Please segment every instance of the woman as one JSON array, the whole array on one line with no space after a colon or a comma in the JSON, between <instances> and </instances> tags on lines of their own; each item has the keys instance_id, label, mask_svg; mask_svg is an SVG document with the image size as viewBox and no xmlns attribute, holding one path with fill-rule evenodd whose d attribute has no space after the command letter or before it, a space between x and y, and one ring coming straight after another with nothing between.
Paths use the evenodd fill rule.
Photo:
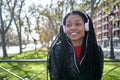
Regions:
<instances>
[{"instance_id":1,"label":"woman","mask_svg":"<svg viewBox=\"0 0 120 80\"><path fill-rule=\"evenodd\" d=\"M60 28L60 32L59 34L53 43L49 51L48 66L48 67L50 74L50 79L53 80L101 80L103 69L103 52L100 46L97 45L97 43L94 31L93 24L89 16L79 11L72 11L65 16L63 20L63 24Z\"/></svg>"}]
</instances>

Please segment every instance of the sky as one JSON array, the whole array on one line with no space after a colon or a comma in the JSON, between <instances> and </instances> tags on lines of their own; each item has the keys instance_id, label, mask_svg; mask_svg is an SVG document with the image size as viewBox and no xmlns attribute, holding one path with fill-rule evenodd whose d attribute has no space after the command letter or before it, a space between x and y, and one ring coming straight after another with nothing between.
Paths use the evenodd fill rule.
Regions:
<instances>
[{"instance_id":1,"label":"sky","mask_svg":"<svg viewBox=\"0 0 120 80\"><path fill-rule=\"evenodd\" d=\"M33 3L35 3L37 5L38 4L42 4L45 8L46 5L51 3L51 0L26 0L26 2L25 2L27 5L28 6ZM57 2L59 0L52 0L53 2Z\"/></svg>"}]
</instances>

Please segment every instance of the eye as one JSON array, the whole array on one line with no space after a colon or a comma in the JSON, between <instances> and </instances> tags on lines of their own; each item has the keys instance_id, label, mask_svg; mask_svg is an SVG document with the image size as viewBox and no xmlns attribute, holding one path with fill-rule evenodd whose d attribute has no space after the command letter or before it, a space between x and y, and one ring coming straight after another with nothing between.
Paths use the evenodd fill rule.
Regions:
<instances>
[{"instance_id":1,"label":"eye","mask_svg":"<svg viewBox=\"0 0 120 80\"><path fill-rule=\"evenodd\" d=\"M79 23L76 23L76 26L81 26L83 24Z\"/></svg>"},{"instance_id":2,"label":"eye","mask_svg":"<svg viewBox=\"0 0 120 80\"><path fill-rule=\"evenodd\" d=\"M71 27L73 25L69 24L66 24L66 27Z\"/></svg>"}]
</instances>

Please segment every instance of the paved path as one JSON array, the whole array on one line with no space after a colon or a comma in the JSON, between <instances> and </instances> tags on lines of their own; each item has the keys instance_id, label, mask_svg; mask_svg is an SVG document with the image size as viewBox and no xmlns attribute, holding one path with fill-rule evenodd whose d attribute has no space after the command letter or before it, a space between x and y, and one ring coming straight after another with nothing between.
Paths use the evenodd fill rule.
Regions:
<instances>
[{"instance_id":1,"label":"paved path","mask_svg":"<svg viewBox=\"0 0 120 80\"><path fill-rule=\"evenodd\" d=\"M6 47L8 55L19 53L19 46L13 46L11 47ZM25 47L23 44L23 51L35 50L33 49L35 49L35 45L33 44L29 44ZM3 56L3 52L1 46L0 49L0 56ZM36 45L37 48L40 48L42 46Z\"/></svg>"},{"instance_id":2,"label":"paved path","mask_svg":"<svg viewBox=\"0 0 120 80\"><path fill-rule=\"evenodd\" d=\"M120 49L114 49L114 55L116 59L120 59ZM104 48L103 49L104 53L104 57L110 57L110 49Z\"/></svg>"}]
</instances>

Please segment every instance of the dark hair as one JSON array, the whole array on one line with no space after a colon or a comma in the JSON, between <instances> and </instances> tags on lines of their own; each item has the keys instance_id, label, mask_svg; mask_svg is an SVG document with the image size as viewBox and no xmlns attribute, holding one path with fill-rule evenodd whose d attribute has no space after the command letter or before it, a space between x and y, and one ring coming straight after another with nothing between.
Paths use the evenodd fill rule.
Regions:
<instances>
[{"instance_id":1,"label":"dark hair","mask_svg":"<svg viewBox=\"0 0 120 80\"><path fill-rule=\"evenodd\" d=\"M68 17L68 16L72 14L73 16L75 14L76 16L76 14L82 17L83 21L86 22L87 22L89 18L89 31L87 32L85 32L85 36L83 40L82 47L81 56L83 56L85 54L89 55L88 59L90 59L88 61L92 59L90 58L95 58L93 56L98 53L97 43L95 34L92 21L88 15L83 13L84 12L77 11L73 11L69 13L64 17L63 21L63 25L60 26L60 31L57 37L56 38L53 42L51 48L50 46L50 50L54 48L52 47L54 47L56 43L60 42L61 44L61 50L62 48L61 53L64 53L60 55L64 56L65 59L67 59L67 60L65 60L64 60L62 56L62 59L62 60L70 62L68 61L69 60L69 55L70 57L68 47L69 46L68 41L70 42L65 33L64 32L63 27L62 26L66 24L66 20ZM68 63L67 66L69 66L69 65Z\"/></svg>"},{"instance_id":2,"label":"dark hair","mask_svg":"<svg viewBox=\"0 0 120 80\"><path fill-rule=\"evenodd\" d=\"M74 14L77 15L81 16L84 22L87 22L89 18L89 31L87 32L85 32L85 36L83 40L82 49L83 49L82 53L84 54L85 48L87 49L87 52L91 53L91 50L93 53L93 48L96 47L97 43L95 34L93 25L92 21L88 15L80 11L73 11L69 13L64 17L63 21L63 25L60 26L60 30L57 36L56 37L56 38L53 42L51 47L49 48L52 49L52 48L56 43L60 41L60 42L64 44L62 45L63 47L62 48L66 47L64 48L67 48L68 42L67 44L67 40L69 40L63 30L63 27L62 26L66 24L66 20L68 17L68 16L72 14L73 16ZM87 47L85 46L87 43ZM64 50L66 51L68 50Z\"/></svg>"},{"instance_id":3,"label":"dark hair","mask_svg":"<svg viewBox=\"0 0 120 80\"><path fill-rule=\"evenodd\" d=\"M63 25L67 24L66 23L66 19L67 19L69 15L79 15L81 18L82 16L82 18L85 24L86 21L87 23L87 14L84 13L79 11L73 11L69 13L64 17L63 21Z\"/></svg>"}]
</instances>

